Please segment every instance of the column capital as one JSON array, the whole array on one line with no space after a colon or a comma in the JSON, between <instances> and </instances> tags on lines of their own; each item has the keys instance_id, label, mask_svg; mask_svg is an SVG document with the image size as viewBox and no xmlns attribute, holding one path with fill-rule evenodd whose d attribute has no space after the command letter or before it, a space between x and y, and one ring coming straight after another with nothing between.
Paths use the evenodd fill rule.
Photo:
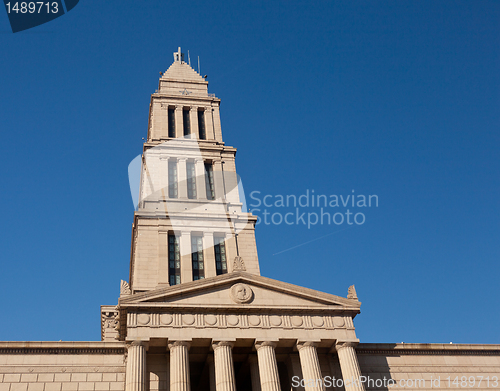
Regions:
<instances>
[{"instance_id":1,"label":"column capital","mask_svg":"<svg viewBox=\"0 0 500 391\"><path fill-rule=\"evenodd\" d=\"M297 341L296 346L298 351L302 350L303 348L310 347L316 348L318 344L318 342L316 341Z\"/></svg>"},{"instance_id":2,"label":"column capital","mask_svg":"<svg viewBox=\"0 0 500 391\"><path fill-rule=\"evenodd\" d=\"M191 342L192 341L169 341L168 345L167 345L169 350L170 350L175 347L185 347L188 349L190 348Z\"/></svg>"},{"instance_id":3,"label":"column capital","mask_svg":"<svg viewBox=\"0 0 500 391\"><path fill-rule=\"evenodd\" d=\"M279 344L275 341L256 341L255 343L255 347L257 351L263 347L264 347L268 346L273 348L274 350L277 346Z\"/></svg>"},{"instance_id":4,"label":"column capital","mask_svg":"<svg viewBox=\"0 0 500 391\"><path fill-rule=\"evenodd\" d=\"M349 347L354 348L358 345L359 341L360 340L351 340L347 341L336 341L334 345L334 347L337 352L342 349L347 348Z\"/></svg>"},{"instance_id":5,"label":"column capital","mask_svg":"<svg viewBox=\"0 0 500 391\"><path fill-rule=\"evenodd\" d=\"M143 340L136 340L127 342L126 343L127 348L135 347L140 346L144 347L147 350L149 347L149 341Z\"/></svg>"},{"instance_id":6,"label":"column capital","mask_svg":"<svg viewBox=\"0 0 500 391\"><path fill-rule=\"evenodd\" d=\"M219 348L221 347L228 346L232 349L234 346L235 341L212 341L212 345L211 343L212 348L214 351Z\"/></svg>"}]
</instances>

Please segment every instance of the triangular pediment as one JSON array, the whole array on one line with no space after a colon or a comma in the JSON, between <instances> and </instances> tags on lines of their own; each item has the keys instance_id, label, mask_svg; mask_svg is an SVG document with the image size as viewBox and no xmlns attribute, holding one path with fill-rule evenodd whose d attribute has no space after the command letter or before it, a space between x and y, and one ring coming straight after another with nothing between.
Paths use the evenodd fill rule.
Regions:
<instances>
[{"instance_id":1,"label":"triangular pediment","mask_svg":"<svg viewBox=\"0 0 500 391\"><path fill-rule=\"evenodd\" d=\"M186 283L170 287L160 288L155 290L123 297L119 301L120 307L164 307L187 308L191 307L216 308L266 309L317 310L338 310L359 312L360 302L355 299L349 299L275 280L245 272L235 272L229 274Z\"/></svg>"}]
</instances>

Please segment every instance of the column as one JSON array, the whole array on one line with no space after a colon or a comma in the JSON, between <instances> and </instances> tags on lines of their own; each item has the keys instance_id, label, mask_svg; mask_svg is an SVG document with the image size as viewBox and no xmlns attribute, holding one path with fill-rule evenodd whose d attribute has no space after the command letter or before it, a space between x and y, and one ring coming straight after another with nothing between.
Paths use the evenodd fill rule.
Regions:
<instances>
[{"instance_id":1,"label":"column","mask_svg":"<svg viewBox=\"0 0 500 391\"><path fill-rule=\"evenodd\" d=\"M203 237L204 249L204 253L205 265L204 263L205 271L205 278L212 277L216 276L216 271L214 243L214 239L213 232L204 232Z\"/></svg>"},{"instance_id":2,"label":"column","mask_svg":"<svg viewBox=\"0 0 500 391\"><path fill-rule=\"evenodd\" d=\"M178 198L181 199L187 199L188 195L187 188L187 175L186 158L180 158L177 160L178 184Z\"/></svg>"},{"instance_id":3,"label":"column","mask_svg":"<svg viewBox=\"0 0 500 391\"><path fill-rule=\"evenodd\" d=\"M125 391L145 391L146 362L146 347L144 342L140 341L133 341L128 347L126 371L126 382Z\"/></svg>"},{"instance_id":4,"label":"column","mask_svg":"<svg viewBox=\"0 0 500 391\"><path fill-rule=\"evenodd\" d=\"M221 342L216 342L212 344L214 351L215 370L216 386L216 391L236 391L235 375L232 354L232 348L234 344L233 342L223 341Z\"/></svg>"},{"instance_id":5,"label":"column","mask_svg":"<svg viewBox=\"0 0 500 391\"><path fill-rule=\"evenodd\" d=\"M228 273L234 272L233 271L233 266L234 260L238 253L237 251L235 235L231 232L226 232L225 237L226 253L227 261Z\"/></svg>"},{"instance_id":6,"label":"column","mask_svg":"<svg viewBox=\"0 0 500 391\"><path fill-rule=\"evenodd\" d=\"M250 366L251 377L252 391L261 391L261 384L259 372L259 368L257 356L252 354L253 355L250 355L248 359Z\"/></svg>"},{"instance_id":7,"label":"column","mask_svg":"<svg viewBox=\"0 0 500 391\"><path fill-rule=\"evenodd\" d=\"M360 381L361 377L361 373L355 350L355 346L357 345L357 341L349 341L343 342L337 341L335 347L337 351L342 375L346 389L349 388L349 391L364 391L365 389L364 384Z\"/></svg>"},{"instance_id":8,"label":"column","mask_svg":"<svg viewBox=\"0 0 500 391\"><path fill-rule=\"evenodd\" d=\"M188 352L190 344L186 341L176 341L168 344L168 347L170 351L170 387L169 391L190 391L189 357L189 353Z\"/></svg>"},{"instance_id":9,"label":"column","mask_svg":"<svg viewBox=\"0 0 500 391\"><path fill-rule=\"evenodd\" d=\"M277 362L275 352L276 342L265 341L265 342L256 343L255 346L257 350L259 372L261 387L261 391L281 391Z\"/></svg>"},{"instance_id":10,"label":"column","mask_svg":"<svg viewBox=\"0 0 500 391\"><path fill-rule=\"evenodd\" d=\"M315 343L313 342L298 342L297 346L299 353L301 367L305 384L305 391L324 391L325 389L322 379L322 375L321 371Z\"/></svg>"},{"instance_id":11,"label":"column","mask_svg":"<svg viewBox=\"0 0 500 391\"><path fill-rule=\"evenodd\" d=\"M199 139L198 118L197 116L198 112L198 107L196 106L191 106L190 109L190 128L191 134L193 139Z\"/></svg>"},{"instance_id":12,"label":"column","mask_svg":"<svg viewBox=\"0 0 500 391\"><path fill-rule=\"evenodd\" d=\"M197 195L197 199L202 200L207 200L206 190L205 175L205 170L204 161L201 159L197 159L195 162L196 179Z\"/></svg>"},{"instance_id":13,"label":"column","mask_svg":"<svg viewBox=\"0 0 500 391\"><path fill-rule=\"evenodd\" d=\"M179 105L175 106L175 127L176 137L179 138L183 137L183 107Z\"/></svg>"},{"instance_id":14,"label":"column","mask_svg":"<svg viewBox=\"0 0 500 391\"><path fill-rule=\"evenodd\" d=\"M213 106L213 110L212 115L213 113L214 129L215 137L216 141L222 142L221 124L220 117L220 113L219 106L218 104L215 106Z\"/></svg>"},{"instance_id":15,"label":"column","mask_svg":"<svg viewBox=\"0 0 500 391\"><path fill-rule=\"evenodd\" d=\"M193 280L192 270L191 241L191 231L181 231L181 236L180 234L179 242L181 262L181 283L189 282Z\"/></svg>"},{"instance_id":16,"label":"column","mask_svg":"<svg viewBox=\"0 0 500 391\"><path fill-rule=\"evenodd\" d=\"M212 106L205 107L204 112L206 135L207 140L214 140L215 138L214 133L212 113L212 108Z\"/></svg>"},{"instance_id":17,"label":"column","mask_svg":"<svg viewBox=\"0 0 500 391\"><path fill-rule=\"evenodd\" d=\"M215 190L215 194L216 198L225 201L224 180L223 176L223 172L222 161L220 160L215 160L213 164L214 184Z\"/></svg>"}]
</instances>

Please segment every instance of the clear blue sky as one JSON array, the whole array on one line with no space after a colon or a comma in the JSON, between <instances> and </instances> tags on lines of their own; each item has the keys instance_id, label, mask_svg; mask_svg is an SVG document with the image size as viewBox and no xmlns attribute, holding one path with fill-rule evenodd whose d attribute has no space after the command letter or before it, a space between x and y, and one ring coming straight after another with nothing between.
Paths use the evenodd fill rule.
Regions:
<instances>
[{"instance_id":1,"label":"clear blue sky","mask_svg":"<svg viewBox=\"0 0 500 391\"><path fill-rule=\"evenodd\" d=\"M2 298L0 340L100 340L100 305L117 303L120 279L128 280L133 209L127 177L127 164L142 151L142 137L146 137L150 96L157 87L159 72L167 69L178 46L201 60L201 73L208 75L209 91L222 99L221 110L224 141L238 148L237 165L249 200L249 193L301 195L309 188L317 194L377 194L379 208L365 208L366 222L360 226L258 225L257 236L261 273L265 276L346 297L348 285L355 284L363 307L354 322L361 342L499 343L500 143L500 3L496 1L216 1L106 1L82 0L70 13L45 25L12 35L5 12L0 10L1 87L0 124L3 140L0 145L2 205L0 291ZM319 239L286 252L281 251L315 239Z\"/></svg>"}]
</instances>

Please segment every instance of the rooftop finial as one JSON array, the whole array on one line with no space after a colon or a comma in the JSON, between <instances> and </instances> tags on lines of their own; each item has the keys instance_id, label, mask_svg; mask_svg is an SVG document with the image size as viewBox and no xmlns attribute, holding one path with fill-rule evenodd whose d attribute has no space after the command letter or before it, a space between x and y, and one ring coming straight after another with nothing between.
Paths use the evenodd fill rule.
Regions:
<instances>
[{"instance_id":1,"label":"rooftop finial","mask_svg":"<svg viewBox=\"0 0 500 391\"><path fill-rule=\"evenodd\" d=\"M174 62L178 62L183 63L184 61L184 55L181 51L181 47L178 47L178 51L173 53L174 58Z\"/></svg>"}]
</instances>

